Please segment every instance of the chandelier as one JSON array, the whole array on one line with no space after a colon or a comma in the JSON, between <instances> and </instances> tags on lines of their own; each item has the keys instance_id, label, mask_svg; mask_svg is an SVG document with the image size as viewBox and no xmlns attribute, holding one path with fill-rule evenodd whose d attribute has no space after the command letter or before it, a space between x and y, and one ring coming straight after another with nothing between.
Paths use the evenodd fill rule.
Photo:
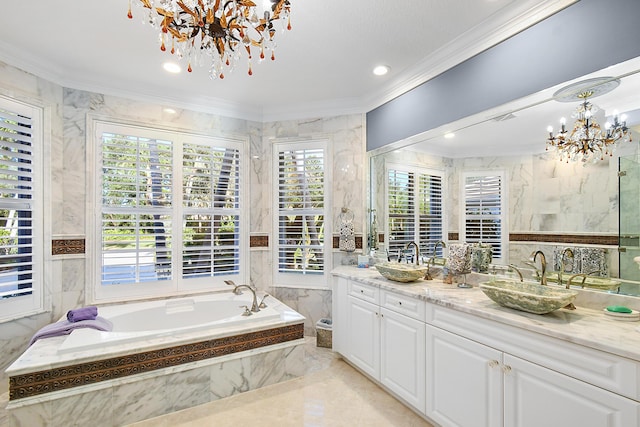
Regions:
<instances>
[{"instance_id":1,"label":"chandelier","mask_svg":"<svg viewBox=\"0 0 640 427\"><path fill-rule=\"evenodd\" d=\"M590 162L594 163L612 155L618 143L631 141L631 133L625 124L626 116L614 113L613 123L606 122L603 129L598 123L594 115L599 111L598 107L591 103L588 99L611 91L619 85L621 80L609 77L586 80L573 84L561 89L554 94L554 99L562 102L581 101L572 116L576 120L570 132L566 127L566 121L564 117L560 120L561 127L559 132L554 135L552 126L547 127L548 134L546 151L555 151L558 155L560 160Z\"/></svg>"},{"instance_id":2,"label":"chandelier","mask_svg":"<svg viewBox=\"0 0 640 427\"><path fill-rule=\"evenodd\" d=\"M202 65L206 62L210 64L209 74L212 79L224 77L224 69L233 70L245 50L248 57L248 74L252 75L252 61L254 50L258 50L260 60L265 59L265 51L270 52L270 58L274 61L276 44L274 38L276 31L274 24L278 21L283 22L283 26L290 30L290 0L269 0L271 10L267 10L259 17L256 4L249 0L134 0L149 13L145 21L160 31L160 50L167 50L181 58L186 58L188 62L188 72L192 72L192 64ZM128 18L132 19L131 0L129 0Z\"/></svg>"}]
</instances>

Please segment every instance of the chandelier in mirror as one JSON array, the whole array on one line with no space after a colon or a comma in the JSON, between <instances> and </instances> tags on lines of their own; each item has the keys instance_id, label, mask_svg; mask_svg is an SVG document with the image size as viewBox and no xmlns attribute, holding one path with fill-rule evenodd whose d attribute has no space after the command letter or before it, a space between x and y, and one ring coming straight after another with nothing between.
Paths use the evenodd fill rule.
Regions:
<instances>
[{"instance_id":1,"label":"chandelier in mirror","mask_svg":"<svg viewBox=\"0 0 640 427\"><path fill-rule=\"evenodd\" d=\"M560 121L560 131L554 135L552 126L547 127L548 134L546 151L555 151L561 160L571 161L596 162L612 155L618 143L631 141L631 133L627 127L624 115L620 116L614 111L613 122L606 122L603 129L597 121L595 115L600 110L588 99L610 92L620 84L620 80L612 77L603 77L583 81L564 87L554 93L554 99L563 102L570 102L581 101L572 115L575 120L572 128L568 130L564 116Z\"/></svg>"},{"instance_id":2,"label":"chandelier in mirror","mask_svg":"<svg viewBox=\"0 0 640 427\"><path fill-rule=\"evenodd\" d=\"M211 79L224 78L224 68L231 72L242 56L242 52L246 51L248 59L248 74L252 75L252 60L254 51L259 51L260 60L265 59L265 51L274 61L276 44L274 38L276 31L276 24L279 20L284 28L291 29L290 18L290 0L269 0L265 12L260 16L256 3L250 0L132 0L147 12L144 21L160 31L160 48L188 61L188 71L192 72L192 64L203 65L207 62L210 66L209 72ZM128 14L129 19L133 17L130 0Z\"/></svg>"}]
</instances>

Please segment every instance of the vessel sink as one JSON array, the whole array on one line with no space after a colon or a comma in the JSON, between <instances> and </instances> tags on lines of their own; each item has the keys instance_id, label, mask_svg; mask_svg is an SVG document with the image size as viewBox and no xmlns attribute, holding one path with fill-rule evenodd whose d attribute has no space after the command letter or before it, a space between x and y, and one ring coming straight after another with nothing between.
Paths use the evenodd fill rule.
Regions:
<instances>
[{"instance_id":1,"label":"vessel sink","mask_svg":"<svg viewBox=\"0 0 640 427\"><path fill-rule=\"evenodd\" d=\"M384 263L376 264L375 267L382 276L390 280L400 282L412 282L423 278L427 271L427 265L421 265L417 266L414 264L392 262L386 262Z\"/></svg>"},{"instance_id":2,"label":"vessel sink","mask_svg":"<svg viewBox=\"0 0 640 427\"><path fill-rule=\"evenodd\" d=\"M486 282L479 285L480 289L491 299L502 306L536 314L544 314L549 313L572 303L578 294L578 291L555 287L545 286L535 283L531 283L502 280L497 280L494 282Z\"/></svg>"},{"instance_id":3,"label":"vessel sink","mask_svg":"<svg viewBox=\"0 0 640 427\"><path fill-rule=\"evenodd\" d=\"M587 276L584 283L584 287L599 290L617 290L621 283L619 280L603 277ZM558 279L558 272L547 272L547 281L557 283ZM572 285L578 286L582 286L582 277L577 277L572 281ZM569 279L574 274L564 273L562 277L563 284L566 284Z\"/></svg>"}]
</instances>

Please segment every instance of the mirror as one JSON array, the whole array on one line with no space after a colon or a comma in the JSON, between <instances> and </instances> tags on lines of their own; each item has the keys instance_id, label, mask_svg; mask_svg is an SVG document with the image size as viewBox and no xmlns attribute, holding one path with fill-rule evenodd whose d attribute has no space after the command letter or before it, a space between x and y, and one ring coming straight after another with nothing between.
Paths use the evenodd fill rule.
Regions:
<instances>
[{"instance_id":1,"label":"mirror","mask_svg":"<svg viewBox=\"0 0 640 427\"><path fill-rule=\"evenodd\" d=\"M386 235L385 197L385 165L392 163L417 166L444 172L444 240L456 240L460 227L460 177L464 171L504 171L506 185L508 244L501 263L523 266L533 251L541 248L550 259L554 252L566 247L605 248L608 276L623 279L619 293L640 295L640 270L633 258L640 256L640 173L635 173L635 165L640 172L638 145L640 134L640 58L635 58L529 96L369 152L370 171L369 182L369 198L370 222L374 214L378 218L374 227L383 243ZM552 153L546 151L547 126L551 125L558 129L560 117L566 117L568 129L575 120L572 115L579 102L558 102L553 97L554 93L567 85L588 79L607 76L620 78L620 85L610 92L589 100L600 109L594 116L602 126L616 110L627 115L627 125L632 131L632 142L618 146L613 156L595 163L562 162ZM618 178L619 164L628 171L625 176ZM454 133L454 138L444 138L446 133ZM631 183L625 193L624 182Z\"/></svg>"}]
</instances>

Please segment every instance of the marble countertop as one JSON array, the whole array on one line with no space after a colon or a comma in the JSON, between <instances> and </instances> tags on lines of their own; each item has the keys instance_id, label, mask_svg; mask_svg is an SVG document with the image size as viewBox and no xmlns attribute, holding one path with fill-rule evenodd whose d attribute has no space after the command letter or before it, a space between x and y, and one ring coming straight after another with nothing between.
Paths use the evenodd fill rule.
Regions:
<instances>
[{"instance_id":1,"label":"marble countertop","mask_svg":"<svg viewBox=\"0 0 640 427\"><path fill-rule=\"evenodd\" d=\"M640 298L627 297L585 290L581 290L575 301L576 310L560 309L548 314L538 315L502 307L491 300L476 286L470 289L459 288L454 284L448 284L436 279L431 281L421 280L405 284L391 281L383 277L373 268L366 269L349 266L341 266L332 271L333 275L350 279L395 292L459 311L588 347L631 359L640 362L640 339L639 322L616 320L604 314L603 310L607 305L622 304L640 311Z\"/></svg>"}]
</instances>

